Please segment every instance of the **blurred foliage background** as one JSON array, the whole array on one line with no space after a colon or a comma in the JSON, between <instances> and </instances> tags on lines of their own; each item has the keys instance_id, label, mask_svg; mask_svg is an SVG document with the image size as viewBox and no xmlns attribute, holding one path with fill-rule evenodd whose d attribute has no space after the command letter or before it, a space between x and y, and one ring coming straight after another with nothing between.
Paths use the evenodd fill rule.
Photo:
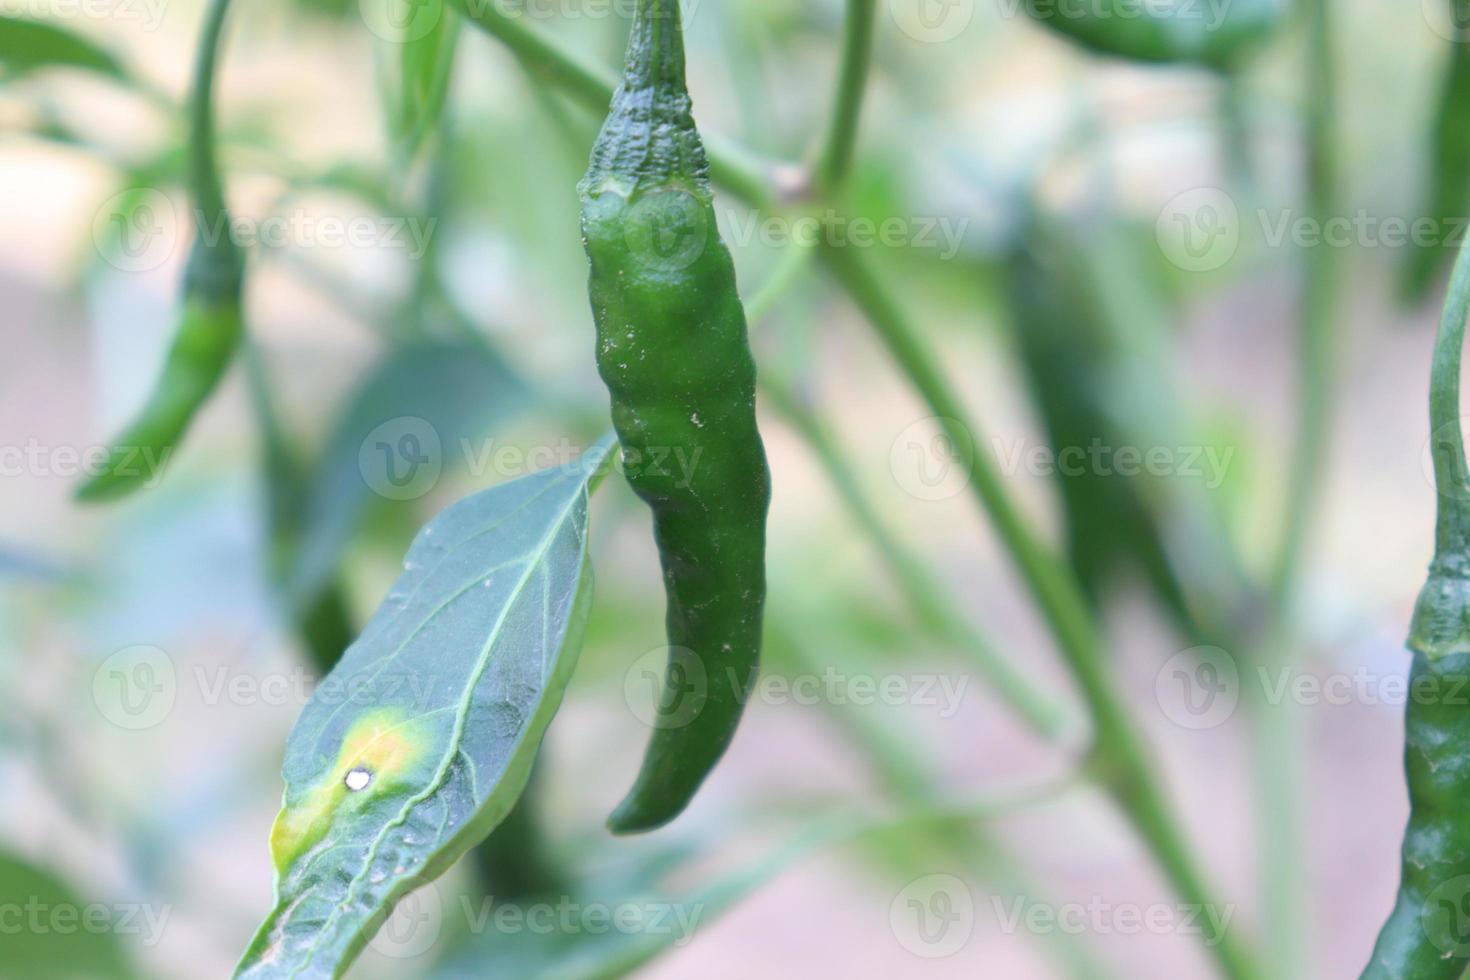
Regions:
<instances>
[{"instance_id":1,"label":"blurred foliage background","mask_svg":"<svg viewBox=\"0 0 1470 980\"><path fill-rule=\"evenodd\" d=\"M306 587L339 575L350 619L360 626L381 598L416 527L460 495L560 460L606 428L606 396L595 372L575 190L597 122L493 40L443 10L425 72L373 30L382 10L334 0L237 6L218 87L221 160L237 216L280 237L251 248L246 309L252 356L235 367L156 486L115 507L82 509L70 499L85 460L137 407L166 349L190 226L182 182L182 102L203 7L194 0L120 1L20 11L87 36L116 58L121 72L8 66L0 86L0 464L0 893L104 911L105 928L0 933L0 977L226 974L270 900L266 836L279 800L280 750L319 670L292 625ZM1149 549L1165 548L1192 584L1267 575L1293 449L1298 305L1308 249L1275 231L1304 211L1305 36L1296 18L1227 81L1197 68L1131 65L1081 51L998 1L974 3L953 37L916 37L903 3L882 3L849 212L905 232L870 254L936 350L1021 505L1090 575L1120 683L1235 927L1264 938L1280 895L1292 895L1306 977L1355 974L1392 895L1405 801L1399 765L1403 633L1432 541L1425 402L1435 299L1406 305L1397 294L1407 249L1356 230L1337 252L1330 346L1338 382L1321 493L1313 499L1290 659L1264 674L1203 618L1157 597ZM1075 693L1004 554L955 479L928 480L937 430L847 301L811 262L752 328L757 360L821 419L890 540L923 559L944 610L913 601L800 432L767 398L760 406L774 477L768 677L841 677L814 699L763 687L729 756L686 816L655 839L612 842L600 828L641 754L634 662L663 643L659 578L645 510L616 479L595 500L596 605L578 675L544 748L534 800L542 847L597 895L689 894L758 863L781 826L935 793L964 797L1069 772L1086 738ZM647 966L649 976L1206 976L1207 952L1177 913L1161 928L1127 929L1123 915L1175 902L1102 793L1079 789L961 831L900 833L808 855L711 898L697 938ZM689 3L690 84L700 125L770 159L793 191L828 114L843 11L838 0ZM1418 3L1335 3L1335 146L1342 214L1373 226L1419 215L1433 100L1451 47ZM1092 396L1167 447L1224 462L1204 476L1173 473L1143 495L1202 498L1241 567L1164 518L1074 521L1109 485L1078 493L1026 462L1048 439L1059 389ZM465 866L440 883L432 936L374 943L354 976L477 976L528 936L470 936L456 903L478 887ZM1172 700L1170 672L1200 644L1221 645L1241 676L1298 719L1264 750L1244 706L1198 725ZM272 548L261 392L305 471L300 550L284 573ZM514 9L594 64L617 65L627 25L614 4L568 0ZM897 925L908 888L952 874L973 898L964 943L941 956ZM749 212L723 193L717 201L747 298L790 262L781 214ZM403 495L372 478L364 448L405 419L425 419L437 437L436 474ZM1171 207L1204 189L1234 209L1235 247L1197 268L1169 236ZM975 669L975 629L1059 711L1060 738L1040 740ZM852 680L895 677L961 693L863 704ZM146 257L119 253L115 236L146 223L159 233ZM1024 317L1026 294L1064 331L1057 350ZM1096 323L1142 346L1088 347ZM1261 805L1271 779L1288 786L1289 813ZM1032 906L1063 916L1048 927L1012 915Z\"/></svg>"}]
</instances>

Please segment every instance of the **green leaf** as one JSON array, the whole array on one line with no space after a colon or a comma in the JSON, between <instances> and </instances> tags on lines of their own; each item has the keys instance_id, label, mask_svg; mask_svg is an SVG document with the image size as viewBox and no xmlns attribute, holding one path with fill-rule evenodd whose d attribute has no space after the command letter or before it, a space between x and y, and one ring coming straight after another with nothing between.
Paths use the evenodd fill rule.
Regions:
<instances>
[{"instance_id":1,"label":"green leaf","mask_svg":"<svg viewBox=\"0 0 1470 980\"><path fill-rule=\"evenodd\" d=\"M459 16L444 8L431 27L420 35L406 30L404 39L385 43L396 57L384 66L388 76L384 81L391 135L403 160L412 158L425 137L438 122L442 114L455 59L461 23Z\"/></svg>"},{"instance_id":2,"label":"green leaf","mask_svg":"<svg viewBox=\"0 0 1470 980\"><path fill-rule=\"evenodd\" d=\"M0 894L12 912L0 943L0 978L54 977L58 980L129 980L137 975L128 962L118 937L122 927L118 917L125 912L131 920L138 910L129 907L84 901L73 889L50 872L10 854L0 853ZM110 917L100 920L117 928L97 928L98 917L105 913Z\"/></svg>"},{"instance_id":3,"label":"green leaf","mask_svg":"<svg viewBox=\"0 0 1470 980\"><path fill-rule=\"evenodd\" d=\"M506 817L524 788L532 761L572 674L590 597L591 578L586 559L588 496L614 443L609 435L575 461L479 493L454 505L424 528L407 554L403 573L359 638L308 702L288 741L283 771L287 790L270 839L276 870L276 904L239 965L237 977L339 977L402 896L437 876Z\"/></svg>"},{"instance_id":4,"label":"green leaf","mask_svg":"<svg viewBox=\"0 0 1470 980\"><path fill-rule=\"evenodd\" d=\"M565 906L574 916L603 910L617 914L617 923L638 923L561 929L496 928L493 913L486 917L486 927L432 971L433 980L481 980L486 977L534 977L543 980L601 980L628 976L661 956L692 941L701 930L826 841L827 836L802 833L759 860L748 861L703 886L675 891L661 885L660 880L689 864L692 849L687 843L641 852L624 872L584 881L573 894L543 899L542 906ZM536 911L537 901L525 903L528 911Z\"/></svg>"},{"instance_id":5,"label":"green leaf","mask_svg":"<svg viewBox=\"0 0 1470 980\"><path fill-rule=\"evenodd\" d=\"M417 440L418 450L429 455L429 465L438 467L460 456L462 441L479 438L495 422L511 414L526 396L523 384L489 346L478 340L416 341L388 350L350 399L308 474L303 522L294 567L287 578L290 593L303 598L317 596L335 570L366 509L375 498L388 503L412 504L426 490L422 484L405 488L405 493L389 499L381 494L394 488L370 484L362 466L366 454L371 466L379 443L386 443L391 451L405 435Z\"/></svg>"},{"instance_id":6,"label":"green leaf","mask_svg":"<svg viewBox=\"0 0 1470 980\"><path fill-rule=\"evenodd\" d=\"M127 73L118 60L108 51L79 35L50 23L0 16L0 67L5 75L22 75L45 67L67 67L87 70L118 80L127 80Z\"/></svg>"}]
</instances>

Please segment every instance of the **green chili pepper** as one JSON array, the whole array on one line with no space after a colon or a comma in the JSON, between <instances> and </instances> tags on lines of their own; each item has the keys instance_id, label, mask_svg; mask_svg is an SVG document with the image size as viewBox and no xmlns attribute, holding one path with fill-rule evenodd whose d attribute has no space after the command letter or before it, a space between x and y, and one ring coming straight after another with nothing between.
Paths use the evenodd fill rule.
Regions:
<instances>
[{"instance_id":1,"label":"green chili pepper","mask_svg":"<svg viewBox=\"0 0 1470 980\"><path fill-rule=\"evenodd\" d=\"M657 722L638 780L608 821L613 832L635 832L659 827L679 814L730 743L758 669L763 604L765 520L770 499L769 474L755 416L755 372L731 257L716 230L704 148L690 115L678 0L639 0L635 9L624 80L616 93L581 185L583 236L591 267L589 291L598 334L598 369L608 388L629 484L651 508L667 594L666 629L670 652Z\"/></svg>"},{"instance_id":2,"label":"green chili pepper","mask_svg":"<svg viewBox=\"0 0 1470 980\"><path fill-rule=\"evenodd\" d=\"M1470 962L1470 935L1463 910L1470 904L1470 825L1465 804L1470 798L1470 584L1470 490L1459 413L1459 378L1466 317L1470 312L1470 249L1461 248L1435 347L1431 386L1431 447L1438 498L1435 551L1427 581L1416 604L1407 646L1415 653L1407 703L1405 768L1412 809L1402 848L1402 879L1395 906L1377 941L1363 980L1447 980L1461 977Z\"/></svg>"},{"instance_id":3,"label":"green chili pepper","mask_svg":"<svg viewBox=\"0 0 1470 980\"><path fill-rule=\"evenodd\" d=\"M1156 505L1146 498L1137 478L1119 475L1090 455L1093 446L1112 448L1131 443L1110 417L1109 407L1118 395L1104 381L1117 373L1118 351L1099 298L1087 288L1082 270L1072 267L1064 236L1048 233L1039 217L1032 215L1010 253L1006 269L1011 328L1029 392L1052 449L1053 471L1061 496L1068 557L1088 598L1095 606L1123 563L1132 563L1143 572L1159 603L1183 634L1197 641L1203 633L1170 556Z\"/></svg>"},{"instance_id":4,"label":"green chili pepper","mask_svg":"<svg viewBox=\"0 0 1470 980\"><path fill-rule=\"evenodd\" d=\"M1465 124L1464 114L1470 101L1470 35L1453 40L1429 137L1428 158L1428 192L1423 213L1439 223L1431 242L1415 245L1405 263L1402 293L1406 301L1417 302L1427 295L1465 230L1470 199L1470 127ZM1449 0L1455 24L1470 24L1470 0Z\"/></svg>"},{"instance_id":5,"label":"green chili pepper","mask_svg":"<svg viewBox=\"0 0 1470 980\"><path fill-rule=\"evenodd\" d=\"M1237 0L1223 4L1181 2L1164 11L1155 0L1025 0L1024 9L1035 19L1093 52L1147 62L1189 62L1224 71L1268 37L1283 19L1288 5L1287 0Z\"/></svg>"},{"instance_id":6,"label":"green chili pepper","mask_svg":"<svg viewBox=\"0 0 1470 980\"><path fill-rule=\"evenodd\" d=\"M239 344L242 331L241 300L244 259L232 237L215 158L211 94L214 68L228 0L214 0L208 13L195 74L189 123L190 189L195 209L196 239L187 264L182 290L182 311L180 325L151 396L133 423L115 439L101 470L77 489L76 498L88 502L120 498L155 480L197 413L219 382Z\"/></svg>"}]
</instances>

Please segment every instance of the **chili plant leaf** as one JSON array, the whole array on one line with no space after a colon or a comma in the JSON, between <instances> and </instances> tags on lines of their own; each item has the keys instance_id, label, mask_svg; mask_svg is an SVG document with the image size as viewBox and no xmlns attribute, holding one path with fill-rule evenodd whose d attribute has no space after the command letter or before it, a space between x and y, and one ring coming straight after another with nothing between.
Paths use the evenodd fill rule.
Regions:
<instances>
[{"instance_id":1,"label":"chili plant leaf","mask_svg":"<svg viewBox=\"0 0 1470 980\"><path fill-rule=\"evenodd\" d=\"M126 80L127 74L119 61L108 51L80 35L49 23L0 15L0 75L21 75L46 67L68 67L86 70L119 80Z\"/></svg>"},{"instance_id":2,"label":"chili plant leaf","mask_svg":"<svg viewBox=\"0 0 1470 980\"><path fill-rule=\"evenodd\" d=\"M289 738L283 770L286 794L270 838L276 872L275 905L236 970L241 979L339 977L403 895L438 876L505 818L524 788L535 755L574 668L592 585L586 553L589 496L613 442L609 436L574 462L483 491L450 507L421 531L405 558L404 571L360 637L310 699Z\"/></svg>"}]
</instances>

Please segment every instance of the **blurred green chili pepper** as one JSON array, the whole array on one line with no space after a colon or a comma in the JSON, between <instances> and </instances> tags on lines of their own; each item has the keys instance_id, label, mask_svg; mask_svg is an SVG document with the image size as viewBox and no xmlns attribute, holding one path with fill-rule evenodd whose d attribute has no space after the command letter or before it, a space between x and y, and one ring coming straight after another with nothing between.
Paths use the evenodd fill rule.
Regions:
<instances>
[{"instance_id":1,"label":"blurred green chili pepper","mask_svg":"<svg viewBox=\"0 0 1470 980\"><path fill-rule=\"evenodd\" d=\"M1423 213L1437 222L1433 241L1414 244L1406 260L1401 292L1407 302L1418 302L1426 297L1459 240L1466 232L1467 206L1470 202L1470 124L1464 116L1470 103L1470 34L1458 25L1470 26L1470 0L1449 0L1453 22L1463 33L1451 42L1438 102L1431 126L1427 147L1428 187Z\"/></svg>"},{"instance_id":2,"label":"blurred green chili pepper","mask_svg":"<svg viewBox=\"0 0 1470 980\"><path fill-rule=\"evenodd\" d=\"M1105 386L1117 353L1100 301L1086 288L1081 270L1071 267L1062 237L1045 232L1041 218L1032 215L1010 251L1006 269L1010 323L1029 393L1051 445L1054 475L1061 495L1068 557L1089 600L1096 604L1121 565L1132 562L1145 576L1158 601L1183 634L1197 641L1202 633L1169 556L1162 527L1137 478L1115 473L1090 455L1093 447L1112 448L1130 444L1108 415L1112 393Z\"/></svg>"},{"instance_id":3,"label":"blurred green chili pepper","mask_svg":"<svg viewBox=\"0 0 1470 980\"><path fill-rule=\"evenodd\" d=\"M1463 976L1470 958L1470 823L1465 806L1470 797L1470 484L1459 417L1459 378L1466 317L1470 312L1470 249L1461 247L1435 347L1430 394L1431 446L1437 493L1436 544L1428 578L1416 605L1407 643L1414 655L1405 714L1405 768L1412 810L1402 846L1402 879L1393 911L1380 934L1362 980L1450 980Z\"/></svg>"},{"instance_id":4,"label":"blurred green chili pepper","mask_svg":"<svg viewBox=\"0 0 1470 980\"><path fill-rule=\"evenodd\" d=\"M1178 0L1165 10L1157 0L1024 0L1024 8L1031 17L1093 52L1146 62L1188 62L1224 71L1270 36L1283 20L1289 5L1287 0L1236 0L1222 4Z\"/></svg>"},{"instance_id":5,"label":"blurred green chili pepper","mask_svg":"<svg viewBox=\"0 0 1470 980\"><path fill-rule=\"evenodd\" d=\"M626 73L595 145L581 191L584 244L590 260L589 292L598 334L598 369L609 390L628 482L652 510L667 596L666 629L670 651L655 729L636 783L608 821L614 832L636 832L659 827L679 814L730 743L758 669L765 587L763 540L770 493L769 474L755 416L755 370L730 255L717 234L704 147L691 117L678 0L637 0L627 54Z\"/></svg>"},{"instance_id":6,"label":"blurred green chili pepper","mask_svg":"<svg viewBox=\"0 0 1470 980\"><path fill-rule=\"evenodd\" d=\"M244 259L233 239L214 153L212 86L222 28L229 0L213 0L207 15L195 73L188 130L190 189L195 211L196 236L183 279L181 322L151 395L134 422L116 438L101 470L76 489L77 500L92 502L121 498L157 479L192 420L217 385L237 349L242 332L241 298Z\"/></svg>"}]
</instances>

